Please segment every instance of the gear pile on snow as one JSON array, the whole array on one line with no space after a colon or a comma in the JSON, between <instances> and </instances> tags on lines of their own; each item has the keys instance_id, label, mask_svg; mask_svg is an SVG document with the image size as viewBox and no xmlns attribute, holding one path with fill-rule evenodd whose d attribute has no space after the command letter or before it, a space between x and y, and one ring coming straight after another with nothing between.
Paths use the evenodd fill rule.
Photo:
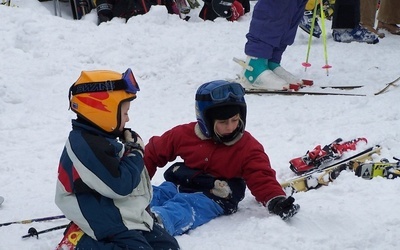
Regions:
<instances>
[{"instance_id":1,"label":"gear pile on snow","mask_svg":"<svg viewBox=\"0 0 400 250\"><path fill-rule=\"evenodd\" d=\"M330 162L341 158L344 152L351 150L355 150L358 142L363 141L367 143L367 138L359 138L349 141L344 142L340 137L333 142L323 147L321 145L317 145L313 150L309 151L303 156L295 158L289 161L290 165L290 169L294 172L299 175L310 171L318 168Z\"/></svg>"},{"instance_id":2,"label":"gear pile on snow","mask_svg":"<svg viewBox=\"0 0 400 250\"><path fill-rule=\"evenodd\" d=\"M280 183L285 190L286 194L292 194L298 192L303 192L307 191L311 189L316 189L322 186L325 186L336 179L339 175L341 171L346 170L354 170L357 176L357 167L364 170L367 165L363 164L370 164L365 162L373 160L372 156L376 154L380 154L381 147L377 145L366 149L356 154L329 165L330 164L326 164L318 168L314 169L288 180ZM376 171L372 176L379 176L378 174L385 171ZM395 169L388 172L396 173L400 174L400 169L396 172ZM388 179L389 178L394 175L388 175ZM366 178L367 174L364 174L364 178ZM391 167L387 165L386 167Z\"/></svg>"}]
</instances>

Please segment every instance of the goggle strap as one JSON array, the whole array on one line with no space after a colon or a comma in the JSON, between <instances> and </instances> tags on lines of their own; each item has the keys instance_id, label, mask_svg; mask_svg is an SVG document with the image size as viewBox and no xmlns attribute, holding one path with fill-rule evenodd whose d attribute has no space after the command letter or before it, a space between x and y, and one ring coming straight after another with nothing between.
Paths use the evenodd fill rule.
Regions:
<instances>
[{"instance_id":1,"label":"goggle strap","mask_svg":"<svg viewBox=\"0 0 400 250\"><path fill-rule=\"evenodd\" d=\"M126 85L124 80L123 79L119 79L119 80L108 81L96 82L83 83L78 85L75 85L71 86L70 91L69 90L70 95L75 95L85 93L89 93L100 92L109 91L126 90Z\"/></svg>"},{"instance_id":2,"label":"goggle strap","mask_svg":"<svg viewBox=\"0 0 400 250\"><path fill-rule=\"evenodd\" d=\"M211 94L196 94L195 99L197 101L212 101L212 99L210 95Z\"/></svg>"}]
</instances>

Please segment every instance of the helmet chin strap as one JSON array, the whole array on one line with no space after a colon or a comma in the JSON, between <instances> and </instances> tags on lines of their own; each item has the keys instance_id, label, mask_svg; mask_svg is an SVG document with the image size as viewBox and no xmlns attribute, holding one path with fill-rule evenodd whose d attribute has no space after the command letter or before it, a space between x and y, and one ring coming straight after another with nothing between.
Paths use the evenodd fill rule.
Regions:
<instances>
[{"instance_id":1,"label":"helmet chin strap","mask_svg":"<svg viewBox=\"0 0 400 250\"><path fill-rule=\"evenodd\" d=\"M243 123L241 119L240 121L237 128L231 133L229 135L223 136L218 135L215 131L215 128L213 131L213 138L216 142L221 143L228 143L236 139L243 131Z\"/></svg>"}]
</instances>

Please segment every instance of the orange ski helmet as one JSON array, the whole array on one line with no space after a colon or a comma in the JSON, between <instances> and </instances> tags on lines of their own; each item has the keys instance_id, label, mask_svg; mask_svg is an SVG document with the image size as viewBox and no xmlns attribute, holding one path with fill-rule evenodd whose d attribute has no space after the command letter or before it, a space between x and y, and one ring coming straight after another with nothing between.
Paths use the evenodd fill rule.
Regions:
<instances>
[{"instance_id":1,"label":"orange ski helmet","mask_svg":"<svg viewBox=\"0 0 400 250\"><path fill-rule=\"evenodd\" d=\"M135 100L136 94L140 89L130 68L123 74L117 72L106 70L82 71L80 76L76 82L70 87L69 93L70 107L76 114L105 131L109 133L117 132L120 125L120 107L122 102Z\"/></svg>"}]
</instances>

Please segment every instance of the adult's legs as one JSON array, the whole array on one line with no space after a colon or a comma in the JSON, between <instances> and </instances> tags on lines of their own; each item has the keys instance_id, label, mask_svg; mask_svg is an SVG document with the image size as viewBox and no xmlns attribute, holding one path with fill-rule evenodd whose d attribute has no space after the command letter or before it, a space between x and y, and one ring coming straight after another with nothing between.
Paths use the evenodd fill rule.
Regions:
<instances>
[{"instance_id":1,"label":"adult's legs","mask_svg":"<svg viewBox=\"0 0 400 250\"><path fill-rule=\"evenodd\" d=\"M383 33L379 33L375 28L375 24L377 5L377 1L379 0L364 0L360 1L360 24L369 31L376 34L377 35L381 38L382 38L386 35Z\"/></svg>"},{"instance_id":2,"label":"adult's legs","mask_svg":"<svg viewBox=\"0 0 400 250\"><path fill-rule=\"evenodd\" d=\"M400 29L397 24L400 24L400 1L398 0L381 0L380 7L378 13L377 20L378 18L378 29L383 29L387 30L391 33L393 34L400 35Z\"/></svg>"},{"instance_id":3,"label":"adult's legs","mask_svg":"<svg viewBox=\"0 0 400 250\"><path fill-rule=\"evenodd\" d=\"M377 0L364 0L360 1L360 23L365 27L375 27L375 19L377 7Z\"/></svg>"},{"instance_id":4,"label":"adult's legs","mask_svg":"<svg viewBox=\"0 0 400 250\"><path fill-rule=\"evenodd\" d=\"M244 66L243 75L244 88L258 88L276 90L288 89L292 85L299 84L301 81L281 67L279 72L274 70L279 67L282 56L287 46L293 44L299 23L304 13L304 10L307 0L259 0L256 4L254 8L252 19L250 23L249 31L246 36L245 53L248 57Z\"/></svg>"},{"instance_id":5,"label":"adult's legs","mask_svg":"<svg viewBox=\"0 0 400 250\"><path fill-rule=\"evenodd\" d=\"M255 5L253 14L248 33L246 36L248 41L245 45L245 51L246 55L259 58L271 59L273 54L274 48L279 48L283 42L287 45L293 44L295 32L302 16L306 2L305 0L259 0Z\"/></svg>"},{"instance_id":6,"label":"adult's legs","mask_svg":"<svg viewBox=\"0 0 400 250\"><path fill-rule=\"evenodd\" d=\"M358 26L360 22L360 0L336 0L334 7L334 12L332 22L332 29L352 29Z\"/></svg>"},{"instance_id":7,"label":"adult's legs","mask_svg":"<svg viewBox=\"0 0 400 250\"><path fill-rule=\"evenodd\" d=\"M398 0L381 0L379 9L377 19L382 22L392 24L400 24L400 1Z\"/></svg>"},{"instance_id":8,"label":"adult's legs","mask_svg":"<svg viewBox=\"0 0 400 250\"><path fill-rule=\"evenodd\" d=\"M345 42L347 43L355 41L358 42L363 42L371 44L375 44L379 42L378 36L376 34L365 28L360 24L360 0L336 0L334 8L334 12L332 22L332 32L333 40L339 42Z\"/></svg>"}]
</instances>

